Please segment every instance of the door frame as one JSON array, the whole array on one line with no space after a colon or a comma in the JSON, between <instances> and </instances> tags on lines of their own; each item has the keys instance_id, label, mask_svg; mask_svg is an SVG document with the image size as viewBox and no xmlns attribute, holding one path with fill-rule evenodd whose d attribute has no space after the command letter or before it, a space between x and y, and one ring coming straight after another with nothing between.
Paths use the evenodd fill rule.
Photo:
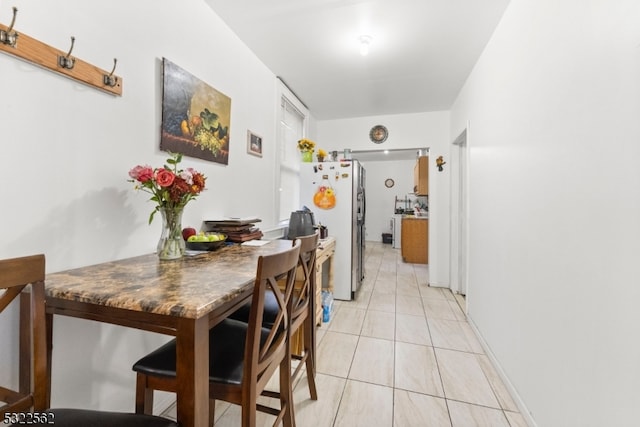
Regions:
<instances>
[{"instance_id":1,"label":"door frame","mask_svg":"<svg viewBox=\"0 0 640 427\"><path fill-rule=\"evenodd\" d=\"M468 195L469 181L469 122L466 127L452 142L451 205L451 217L450 268L451 290L462 295L467 295L469 291L469 278L468 274L469 258L469 199Z\"/></svg>"}]
</instances>

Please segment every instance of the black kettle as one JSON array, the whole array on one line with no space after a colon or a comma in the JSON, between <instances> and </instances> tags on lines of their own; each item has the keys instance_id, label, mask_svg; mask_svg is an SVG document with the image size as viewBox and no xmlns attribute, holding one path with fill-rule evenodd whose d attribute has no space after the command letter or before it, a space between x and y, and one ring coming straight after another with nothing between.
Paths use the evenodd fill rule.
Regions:
<instances>
[{"instance_id":1,"label":"black kettle","mask_svg":"<svg viewBox=\"0 0 640 427\"><path fill-rule=\"evenodd\" d=\"M314 227L315 223L313 214L310 210L306 209L292 212L290 218L289 222L289 226L287 238L290 240L300 236L305 236L309 235L314 234Z\"/></svg>"}]
</instances>

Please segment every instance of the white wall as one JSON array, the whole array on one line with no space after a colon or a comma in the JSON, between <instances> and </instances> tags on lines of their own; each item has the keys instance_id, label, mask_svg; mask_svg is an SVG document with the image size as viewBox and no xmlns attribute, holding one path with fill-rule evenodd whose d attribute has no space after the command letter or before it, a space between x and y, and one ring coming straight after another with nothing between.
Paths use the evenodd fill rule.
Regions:
<instances>
[{"instance_id":1,"label":"white wall","mask_svg":"<svg viewBox=\"0 0 640 427\"><path fill-rule=\"evenodd\" d=\"M459 96L451 114L451 136L457 136L469 120L470 168L470 260L468 304L470 318L538 426L637 426L640 345L640 312L637 308L640 287L636 268L640 251L640 67L640 4L635 0L588 0L512 0L497 30Z\"/></svg>"},{"instance_id":2,"label":"white wall","mask_svg":"<svg viewBox=\"0 0 640 427\"><path fill-rule=\"evenodd\" d=\"M429 181L429 280L431 285L449 287L450 203L450 180L448 168L438 173L434 160L441 155L448 161L450 152L450 132L449 111L435 112L365 117L346 119L317 121L318 141L318 146L329 151L349 148L353 150L402 149L420 147L429 147L430 160ZM384 125L389 131L388 140L381 144L375 144L369 140L369 132L372 127L379 124ZM369 240L378 240L380 237L370 236ZM393 174L400 174L400 170L394 170ZM412 167L409 171L411 177L413 172Z\"/></svg>"},{"instance_id":3,"label":"white wall","mask_svg":"<svg viewBox=\"0 0 640 427\"><path fill-rule=\"evenodd\" d=\"M66 51L72 34L77 38L73 55L110 71L113 57L119 58L116 73L123 77L123 97L114 97L0 53L0 121L2 128L0 143L5 182L0 188L2 207L0 259L44 252L49 272L153 252L160 234L160 221L146 225L152 206L145 194L135 192L127 181L129 168L142 163L160 166L167 156L158 150L161 119L161 61L164 56L233 99L229 166L225 166L187 157L182 163L206 173L208 190L186 207L183 225L199 226L202 219L233 215L258 215L264 228L274 225L274 156L276 96L276 77L243 45L202 0L173 1L165 0L111 1L102 5L81 0L0 0L0 22L10 23L12 5L19 9L15 30ZM141 332L56 316L54 334L53 405L133 410L134 378L131 363L167 338ZM264 157L260 158L246 154L247 128L263 136ZM6 371L10 365L3 350L0 371ZM0 342L10 338L3 319Z\"/></svg>"}]
</instances>

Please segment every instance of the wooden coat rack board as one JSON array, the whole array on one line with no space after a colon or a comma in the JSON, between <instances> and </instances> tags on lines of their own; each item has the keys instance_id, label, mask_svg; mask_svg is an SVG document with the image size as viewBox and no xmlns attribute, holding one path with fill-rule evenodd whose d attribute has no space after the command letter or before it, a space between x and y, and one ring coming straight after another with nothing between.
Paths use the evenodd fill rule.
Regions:
<instances>
[{"instance_id":1,"label":"wooden coat rack board","mask_svg":"<svg viewBox=\"0 0 640 427\"><path fill-rule=\"evenodd\" d=\"M122 96L122 78L114 74L116 61L114 58L114 67L112 71L108 72L70 55L73 48L74 38L71 39L71 48L68 52L64 52L28 36L23 33L18 33L14 46L0 40L0 51L27 61L62 75L81 82L101 90L118 96ZM8 27L0 23L0 30L5 37L14 35L13 23ZM73 64L71 70L60 65L60 61L64 62L65 58ZM16 11L14 7L14 22Z\"/></svg>"}]
</instances>

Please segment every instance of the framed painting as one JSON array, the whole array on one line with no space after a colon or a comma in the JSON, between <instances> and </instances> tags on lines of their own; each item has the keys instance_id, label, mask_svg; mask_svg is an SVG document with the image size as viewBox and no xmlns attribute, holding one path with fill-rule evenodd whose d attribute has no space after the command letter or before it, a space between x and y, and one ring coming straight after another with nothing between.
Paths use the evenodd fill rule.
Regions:
<instances>
[{"instance_id":1,"label":"framed painting","mask_svg":"<svg viewBox=\"0 0 640 427\"><path fill-rule=\"evenodd\" d=\"M230 132L231 99L163 57L162 127L160 149L227 165L229 154Z\"/></svg>"},{"instance_id":2,"label":"framed painting","mask_svg":"<svg viewBox=\"0 0 640 427\"><path fill-rule=\"evenodd\" d=\"M260 157L262 157L262 137L253 133L249 129L247 132L247 153Z\"/></svg>"}]
</instances>

